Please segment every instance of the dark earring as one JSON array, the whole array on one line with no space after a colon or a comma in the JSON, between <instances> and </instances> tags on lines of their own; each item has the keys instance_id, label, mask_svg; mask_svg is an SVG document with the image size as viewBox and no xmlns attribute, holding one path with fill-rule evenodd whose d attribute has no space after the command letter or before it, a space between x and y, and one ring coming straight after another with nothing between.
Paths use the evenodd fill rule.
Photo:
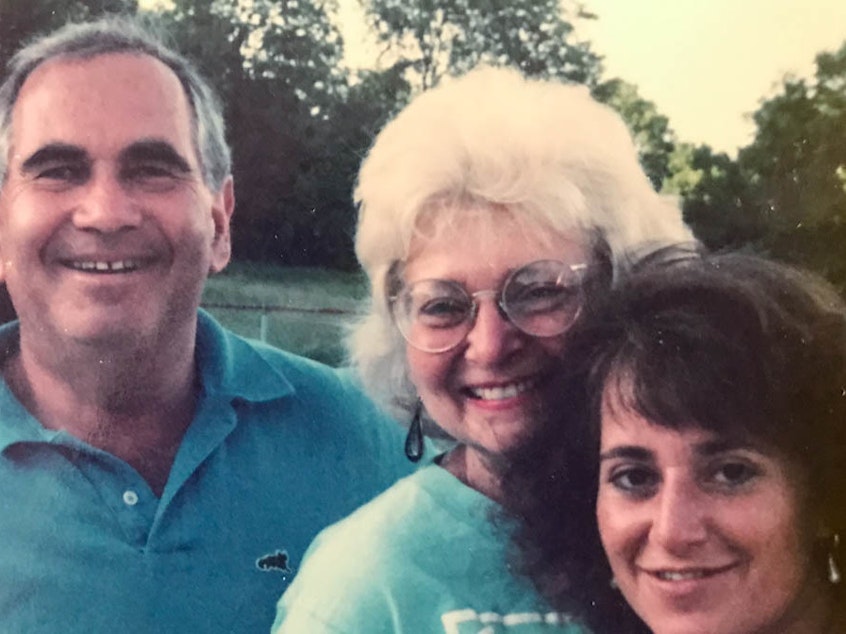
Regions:
<instances>
[{"instance_id":1,"label":"dark earring","mask_svg":"<svg viewBox=\"0 0 846 634\"><path fill-rule=\"evenodd\" d=\"M423 406L422 401L418 399L415 410L414 415L410 424L405 442L405 454L410 461L416 463L422 458L424 451L422 427L421 421Z\"/></svg>"},{"instance_id":2,"label":"dark earring","mask_svg":"<svg viewBox=\"0 0 846 634\"><path fill-rule=\"evenodd\" d=\"M842 577L835 555L839 549L840 541L839 534L835 533L831 539L831 545L828 554L828 579L833 584L840 584Z\"/></svg>"}]
</instances>

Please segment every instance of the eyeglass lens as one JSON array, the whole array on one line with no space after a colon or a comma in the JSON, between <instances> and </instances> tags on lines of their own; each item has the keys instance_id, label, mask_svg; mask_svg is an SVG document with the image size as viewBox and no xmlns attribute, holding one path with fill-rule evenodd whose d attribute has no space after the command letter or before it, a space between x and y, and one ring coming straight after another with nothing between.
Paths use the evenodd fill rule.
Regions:
<instances>
[{"instance_id":1,"label":"eyeglass lens","mask_svg":"<svg viewBox=\"0 0 846 634\"><path fill-rule=\"evenodd\" d=\"M531 263L515 271L505 282L498 303L502 311L517 328L530 335L544 337L561 334L573 323L582 305L582 281L586 267L552 260L543 260ZM489 291L480 291L472 295L456 282L432 279L419 281L403 289L392 303L395 321L401 332L410 344L423 351L443 352L459 344L472 328L478 304L477 296Z\"/></svg>"}]
</instances>

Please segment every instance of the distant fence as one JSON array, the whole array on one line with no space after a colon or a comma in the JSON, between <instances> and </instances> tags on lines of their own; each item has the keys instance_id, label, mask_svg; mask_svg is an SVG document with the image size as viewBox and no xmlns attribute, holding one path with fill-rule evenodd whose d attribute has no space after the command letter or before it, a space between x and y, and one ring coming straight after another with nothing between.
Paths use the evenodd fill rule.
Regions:
<instances>
[{"instance_id":1,"label":"distant fence","mask_svg":"<svg viewBox=\"0 0 846 634\"><path fill-rule=\"evenodd\" d=\"M203 302L202 306L223 320L227 326L245 336L256 337L262 341L283 347L324 361L335 362L339 359L340 351L341 323L363 314L361 310L331 307L310 307L264 304L240 304L221 302ZM286 337L281 340L278 325L274 334L272 326L272 317L276 317L277 325L280 318L286 321ZM248 318L228 319L224 316L227 311L231 314L246 314ZM254 319L251 315L258 315L258 328L256 332ZM308 316L315 316L317 320L308 320Z\"/></svg>"},{"instance_id":2,"label":"distant fence","mask_svg":"<svg viewBox=\"0 0 846 634\"><path fill-rule=\"evenodd\" d=\"M350 315L363 315L362 311L336 308L309 308L288 306L268 305L257 305L235 304L208 302L203 302L201 307L212 309L224 309L271 313L272 312L285 312L311 314Z\"/></svg>"}]
</instances>

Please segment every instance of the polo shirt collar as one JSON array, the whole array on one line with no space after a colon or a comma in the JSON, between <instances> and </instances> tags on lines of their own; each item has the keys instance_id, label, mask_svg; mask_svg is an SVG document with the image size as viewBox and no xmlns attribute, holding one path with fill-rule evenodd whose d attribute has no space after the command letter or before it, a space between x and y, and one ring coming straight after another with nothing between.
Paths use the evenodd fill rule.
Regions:
<instances>
[{"instance_id":1,"label":"polo shirt collar","mask_svg":"<svg viewBox=\"0 0 846 634\"><path fill-rule=\"evenodd\" d=\"M46 429L29 413L13 394L4 380L0 379L0 426L0 453L4 452L8 446L21 442L57 442L68 437L67 433L61 431ZM17 320L0 326L0 366L4 363L7 357L17 352L19 348L19 325Z\"/></svg>"},{"instance_id":2,"label":"polo shirt collar","mask_svg":"<svg viewBox=\"0 0 846 634\"><path fill-rule=\"evenodd\" d=\"M292 395L295 390L283 373L272 365L259 353L258 348L226 330L204 311L200 309L198 317L196 354L199 373L205 394L215 394L223 398L234 399L256 402L264 402ZM66 432L46 429L28 412L12 393L4 380L0 379L0 453L4 452L10 445L22 442L66 443L70 437ZM19 323L15 321L0 326L0 365L7 356L17 351L19 346ZM243 368L250 368L250 372L244 372Z\"/></svg>"},{"instance_id":3,"label":"polo shirt collar","mask_svg":"<svg viewBox=\"0 0 846 634\"><path fill-rule=\"evenodd\" d=\"M252 402L263 402L285 397L293 394L295 390L291 383L279 369L268 362L261 352L266 349L269 353L273 349L255 341L248 342L226 330L206 312L200 309L198 317L196 354L198 367L204 391Z\"/></svg>"}]
</instances>

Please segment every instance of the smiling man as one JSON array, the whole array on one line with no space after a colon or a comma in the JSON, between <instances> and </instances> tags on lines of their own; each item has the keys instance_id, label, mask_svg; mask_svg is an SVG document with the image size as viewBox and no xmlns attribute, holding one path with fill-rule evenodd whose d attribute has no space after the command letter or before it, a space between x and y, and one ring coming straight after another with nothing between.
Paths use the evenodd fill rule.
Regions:
<instances>
[{"instance_id":1,"label":"smiling man","mask_svg":"<svg viewBox=\"0 0 846 634\"><path fill-rule=\"evenodd\" d=\"M251 632L269 630L275 600L286 587L308 542L323 527L345 515L406 472L400 435L340 372L234 337L198 308L205 278L228 264L234 194L220 108L207 84L184 59L132 22L113 19L66 27L19 51L0 90L0 272L20 319L0 330L0 501L0 613L6 631Z\"/></svg>"}]
</instances>

